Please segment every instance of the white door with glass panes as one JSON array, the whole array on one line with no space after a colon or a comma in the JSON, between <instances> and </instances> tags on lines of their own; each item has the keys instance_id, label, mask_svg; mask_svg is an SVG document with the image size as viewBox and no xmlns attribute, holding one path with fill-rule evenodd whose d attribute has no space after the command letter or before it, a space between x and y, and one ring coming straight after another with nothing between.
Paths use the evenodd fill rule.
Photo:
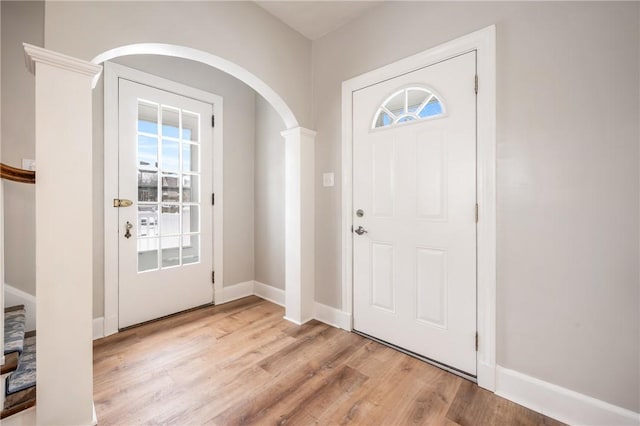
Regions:
<instances>
[{"instance_id":1,"label":"white door with glass panes","mask_svg":"<svg viewBox=\"0 0 640 426\"><path fill-rule=\"evenodd\" d=\"M210 200L212 189L212 129L210 123L213 105L124 79L119 80L119 200L132 200L132 205L119 207L119 329L213 302L212 267L212 206Z\"/></svg>"},{"instance_id":2,"label":"white door with glass panes","mask_svg":"<svg viewBox=\"0 0 640 426\"><path fill-rule=\"evenodd\" d=\"M470 375L476 376L476 96L474 88L476 69L475 51L465 54L353 92L353 245L354 329Z\"/></svg>"}]
</instances>

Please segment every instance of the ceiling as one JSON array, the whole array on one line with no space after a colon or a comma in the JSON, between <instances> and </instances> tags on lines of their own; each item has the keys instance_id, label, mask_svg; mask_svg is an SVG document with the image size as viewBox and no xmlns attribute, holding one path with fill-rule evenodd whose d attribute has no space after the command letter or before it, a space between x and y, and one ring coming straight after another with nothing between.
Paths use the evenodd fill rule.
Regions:
<instances>
[{"instance_id":1,"label":"ceiling","mask_svg":"<svg viewBox=\"0 0 640 426\"><path fill-rule=\"evenodd\" d=\"M379 5L382 1L336 1L319 0L315 1L256 1L255 3L310 40L315 40L339 28L373 8Z\"/></svg>"}]
</instances>

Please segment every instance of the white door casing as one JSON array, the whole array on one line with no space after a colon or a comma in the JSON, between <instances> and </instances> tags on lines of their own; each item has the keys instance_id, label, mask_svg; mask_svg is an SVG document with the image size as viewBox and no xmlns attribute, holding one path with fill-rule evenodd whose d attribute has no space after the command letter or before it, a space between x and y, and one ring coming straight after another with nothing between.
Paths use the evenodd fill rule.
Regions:
<instances>
[{"instance_id":1,"label":"white door casing","mask_svg":"<svg viewBox=\"0 0 640 426\"><path fill-rule=\"evenodd\" d=\"M134 201L131 207L119 207L119 328L125 327L205 304L213 302L212 264L212 206L209 200L212 184L211 173L212 131L211 127L212 105L125 79L119 79L119 198Z\"/></svg>"},{"instance_id":2,"label":"white door casing","mask_svg":"<svg viewBox=\"0 0 640 426\"><path fill-rule=\"evenodd\" d=\"M472 51L477 53L478 92L477 97L477 159L476 166L478 211L477 236L477 327L478 331L477 382L483 388L495 391L496 345L496 324L495 320L496 298L496 219L495 160L496 74L496 26L490 26L345 81L342 88L342 284L342 310L352 318L353 306L353 211L353 109L353 93L361 89L457 56Z\"/></svg>"},{"instance_id":3,"label":"white door casing","mask_svg":"<svg viewBox=\"0 0 640 426\"><path fill-rule=\"evenodd\" d=\"M354 235L354 329L474 376L476 372L475 335L476 328L475 129L475 51L362 89L353 93L353 190L354 228L365 229L367 233ZM384 98L390 99L380 114L385 117L371 123ZM416 114L424 114L424 118L411 118L410 111L415 108Z\"/></svg>"},{"instance_id":4,"label":"white door casing","mask_svg":"<svg viewBox=\"0 0 640 426\"><path fill-rule=\"evenodd\" d=\"M104 181L105 207L104 211L105 223L105 304L104 335L109 335L117 332L119 327L119 285L118 248L124 229L120 232L119 208L113 208L113 199L118 197L118 163L119 159L118 138L118 86L121 79L139 82L152 87L184 96L213 106L213 113L216 118L212 143L213 159L208 165L202 164L202 169L208 168L213 174L213 191L216 195L215 205L211 206L209 200L212 195L203 193L203 205L213 208L213 220L207 222L213 225L213 255L209 257L212 261L216 276L215 290L219 290L224 277L223 264L223 145L223 101L222 97L114 63L105 63L105 112ZM207 281L211 288L211 267L208 268ZM203 126L210 125L210 117L202 122ZM124 210L136 207L126 207Z\"/></svg>"}]
</instances>

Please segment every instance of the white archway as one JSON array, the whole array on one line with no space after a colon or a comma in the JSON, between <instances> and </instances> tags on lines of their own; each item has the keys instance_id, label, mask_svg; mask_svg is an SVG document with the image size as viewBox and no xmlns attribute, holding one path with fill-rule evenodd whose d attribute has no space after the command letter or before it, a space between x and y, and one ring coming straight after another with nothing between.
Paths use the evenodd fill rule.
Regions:
<instances>
[{"instance_id":1,"label":"white archway","mask_svg":"<svg viewBox=\"0 0 640 426\"><path fill-rule=\"evenodd\" d=\"M299 127L298 121L290 108L274 90L258 77L241 66L213 54L201 50L177 45L156 43L138 43L114 48L100 54L90 61L94 64L99 65L113 58L130 55L147 54L168 56L182 58L204 63L227 73L242 81L266 99L274 108L283 119L286 129L293 129ZM93 81L94 88L101 75L97 75Z\"/></svg>"},{"instance_id":2,"label":"white archway","mask_svg":"<svg viewBox=\"0 0 640 426\"><path fill-rule=\"evenodd\" d=\"M285 229L285 318L300 325L314 317L315 245L314 234L315 230L314 181L314 146L315 132L301 127L292 111L282 98L268 85L261 79L244 68L219 56L200 50L188 47L169 44L153 43L137 43L113 48L96 56L90 63L97 65L114 58L132 55L157 55L168 56L191 60L205 64L225 72L242 81L266 99L281 117L286 129L282 134L285 144ZM118 331L116 326L108 327L105 322L105 334ZM100 75L93 77L94 88Z\"/></svg>"}]
</instances>

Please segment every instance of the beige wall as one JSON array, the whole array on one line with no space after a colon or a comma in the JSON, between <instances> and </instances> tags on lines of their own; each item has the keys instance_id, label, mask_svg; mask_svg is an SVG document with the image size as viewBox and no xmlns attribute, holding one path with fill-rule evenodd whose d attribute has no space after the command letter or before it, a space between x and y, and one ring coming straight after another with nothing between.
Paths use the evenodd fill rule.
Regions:
<instances>
[{"instance_id":1,"label":"beige wall","mask_svg":"<svg viewBox=\"0 0 640 426\"><path fill-rule=\"evenodd\" d=\"M503 366L635 411L640 411L640 342L638 240L639 231L638 90L638 11L639 3L559 3L551 2L481 3L388 2L370 11L367 15L313 43L313 57L317 184L316 213L316 300L340 307L339 188L321 188L320 172L340 170L340 83L347 79L491 24L497 24L497 89L498 267L497 271L498 363Z\"/></svg>"},{"instance_id":2,"label":"beige wall","mask_svg":"<svg viewBox=\"0 0 640 426\"><path fill-rule=\"evenodd\" d=\"M261 79L279 94L292 110L301 125L309 127L311 120L310 110L311 84L311 42L252 2L184 2L180 1L140 2L69 2L55 1L46 3L45 47L83 59L90 60L99 54L116 47L140 42L167 43L190 47L212 53L243 67Z\"/></svg>"},{"instance_id":3,"label":"beige wall","mask_svg":"<svg viewBox=\"0 0 640 426\"><path fill-rule=\"evenodd\" d=\"M243 83L227 74L200 63L175 58L149 55L136 55L116 59L118 63L222 96L224 101L224 125L223 129L224 151L224 286L254 279L254 190L255 92ZM97 213L94 222L94 317L102 316L104 295L103 206L103 86L102 79L94 91L94 209Z\"/></svg>"},{"instance_id":4,"label":"beige wall","mask_svg":"<svg viewBox=\"0 0 640 426\"><path fill-rule=\"evenodd\" d=\"M35 92L34 77L25 67L22 43L27 42L42 47L44 39L44 4L40 2L10 2L2 1L2 32L1 36L2 76L2 126L3 162L12 166L21 167L22 158L34 159L35 153ZM35 294L35 235L34 231L35 215L35 188L31 185L9 182L4 182L5 210L5 246L11 248L5 252L5 282L30 294Z\"/></svg>"},{"instance_id":5,"label":"beige wall","mask_svg":"<svg viewBox=\"0 0 640 426\"><path fill-rule=\"evenodd\" d=\"M262 283L284 290L285 286L284 271L285 264L284 245L285 226L284 213L284 139L279 132L284 130L284 124L281 118L266 100L260 96L256 96L255 177L255 279Z\"/></svg>"}]
</instances>

